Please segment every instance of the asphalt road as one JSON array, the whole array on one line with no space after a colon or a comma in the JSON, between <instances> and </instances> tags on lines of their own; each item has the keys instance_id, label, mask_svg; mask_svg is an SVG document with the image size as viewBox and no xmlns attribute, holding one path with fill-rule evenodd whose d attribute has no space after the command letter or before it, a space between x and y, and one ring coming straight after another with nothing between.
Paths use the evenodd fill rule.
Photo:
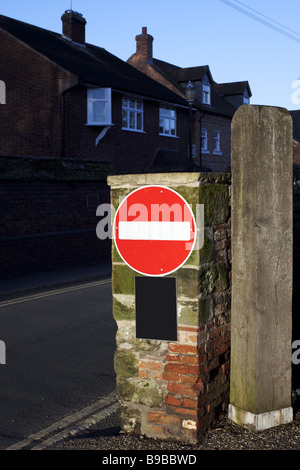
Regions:
<instances>
[{"instance_id":1,"label":"asphalt road","mask_svg":"<svg viewBox=\"0 0 300 470\"><path fill-rule=\"evenodd\" d=\"M48 292L42 292L35 296L0 303L0 338L6 344L6 364L0 365L0 449L5 449L72 413L95 402L115 390L115 376L113 368L113 357L115 349L116 324L112 316L111 280L101 280L90 285L84 284Z\"/></svg>"}]
</instances>

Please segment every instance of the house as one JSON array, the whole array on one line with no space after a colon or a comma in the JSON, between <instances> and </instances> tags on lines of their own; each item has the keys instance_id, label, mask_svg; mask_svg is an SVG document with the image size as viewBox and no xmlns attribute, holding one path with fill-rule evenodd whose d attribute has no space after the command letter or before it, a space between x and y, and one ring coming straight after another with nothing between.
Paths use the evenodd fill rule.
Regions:
<instances>
[{"instance_id":1,"label":"house","mask_svg":"<svg viewBox=\"0 0 300 470\"><path fill-rule=\"evenodd\" d=\"M0 106L0 171L1 215L0 243L1 257L0 278L9 277L30 272L74 265L99 263L110 258L111 240L99 240L96 235L97 218L96 209L99 204L109 202L109 192L106 181L107 174L116 173L137 173L149 171L183 171L191 168L187 159L189 123L188 118L188 105L185 99L102 48L85 42L86 21L80 13L68 9L62 16L62 33L58 34L17 20L0 15L0 77L3 96ZM162 112L165 119L159 119Z\"/></svg>"},{"instance_id":2,"label":"house","mask_svg":"<svg viewBox=\"0 0 300 470\"><path fill-rule=\"evenodd\" d=\"M231 121L235 112L240 105L250 103L251 91L248 81L217 84L213 78L208 65L184 68L153 58L153 37L147 33L147 27L142 27L142 34L136 35L136 52L129 58L127 62L150 77L167 87L175 93L184 98L186 85L190 82L195 86L195 99L193 103L193 161L201 166L207 167L214 171L230 171L230 157Z\"/></svg>"},{"instance_id":3,"label":"house","mask_svg":"<svg viewBox=\"0 0 300 470\"><path fill-rule=\"evenodd\" d=\"M160 150L174 150L186 156L188 144L188 105L186 99L151 79L104 49L85 42L86 21L81 14L68 9L62 16L62 35L0 15L1 56L0 61L1 78L6 84L6 106L1 108L1 120L0 153L8 155L29 155L40 157L91 159L109 162L111 173L145 172ZM165 116L163 126L159 127L159 114L162 110L171 116Z\"/></svg>"}]
</instances>

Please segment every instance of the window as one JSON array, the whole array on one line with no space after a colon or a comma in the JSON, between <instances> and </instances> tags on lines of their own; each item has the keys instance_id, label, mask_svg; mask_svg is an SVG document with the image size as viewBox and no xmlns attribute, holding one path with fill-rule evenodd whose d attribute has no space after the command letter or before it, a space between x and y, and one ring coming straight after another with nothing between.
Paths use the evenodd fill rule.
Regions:
<instances>
[{"instance_id":1,"label":"window","mask_svg":"<svg viewBox=\"0 0 300 470\"><path fill-rule=\"evenodd\" d=\"M202 153L209 153L208 148L208 136L207 131L206 129L202 129L201 132L201 149Z\"/></svg>"},{"instance_id":2,"label":"window","mask_svg":"<svg viewBox=\"0 0 300 470\"><path fill-rule=\"evenodd\" d=\"M211 104L210 93L210 85L206 83L203 83L202 88L202 94L203 100L202 100L204 104L208 104L209 105Z\"/></svg>"},{"instance_id":3,"label":"window","mask_svg":"<svg viewBox=\"0 0 300 470\"><path fill-rule=\"evenodd\" d=\"M95 88L93 89L88 89L87 95L88 99L88 115L87 117L88 121L88 125L107 125L111 124L111 88Z\"/></svg>"},{"instance_id":4,"label":"window","mask_svg":"<svg viewBox=\"0 0 300 470\"><path fill-rule=\"evenodd\" d=\"M214 131L213 137L214 139L214 154L221 154L220 147L220 132L218 131Z\"/></svg>"},{"instance_id":5,"label":"window","mask_svg":"<svg viewBox=\"0 0 300 470\"><path fill-rule=\"evenodd\" d=\"M138 100L123 98L122 101L122 128L128 130L138 131L143 132L143 102Z\"/></svg>"},{"instance_id":6,"label":"window","mask_svg":"<svg viewBox=\"0 0 300 470\"><path fill-rule=\"evenodd\" d=\"M171 108L164 107L160 107L159 112L159 134L161 135L172 136L176 137L176 110L175 110Z\"/></svg>"},{"instance_id":7,"label":"window","mask_svg":"<svg viewBox=\"0 0 300 470\"><path fill-rule=\"evenodd\" d=\"M250 100L249 96L245 96L244 94L243 99L243 104L250 104Z\"/></svg>"}]
</instances>

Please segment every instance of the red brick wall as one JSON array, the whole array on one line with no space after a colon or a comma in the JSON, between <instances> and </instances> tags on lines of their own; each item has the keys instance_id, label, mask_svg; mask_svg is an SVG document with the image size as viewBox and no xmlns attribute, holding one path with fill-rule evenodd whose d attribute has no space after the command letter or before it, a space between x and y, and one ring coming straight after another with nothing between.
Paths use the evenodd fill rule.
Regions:
<instances>
[{"instance_id":1,"label":"red brick wall","mask_svg":"<svg viewBox=\"0 0 300 470\"><path fill-rule=\"evenodd\" d=\"M208 133L208 146L209 154L203 154L201 161L200 154L201 137L200 121L202 112L198 111L193 113L193 144L195 145L196 151L195 163L201 164L215 172L228 172L230 168L231 130L231 118L216 115L207 111L202 119L202 127L207 129ZM136 53L129 58L128 61L131 65L160 83L179 95L185 98L185 93L176 86L150 64L146 62L143 55ZM213 130L217 130L221 132L221 149L222 155L215 155L213 152Z\"/></svg>"},{"instance_id":2,"label":"red brick wall","mask_svg":"<svg viewBox=\"0 0 300 470\"><path fill-rule=\"evenodd\" d=\"M194 140L196 143L197 153L196 160L199 164L200 157L201 127L204 128L207 130L208 142L208 149L209 153L202 152L202 165L210 169L215 172L229 172L231 167L231 119L211 114L207 114L202 120L201 126L200 126L199 116L195 120ZM220 131L220 150L222 154L214 154L214 131Z\"/></svg>"},{"instance_id":3,"label":"red brick wall","mask_svg":"<svg viewBox=\"0 0 300 470\"><path fill-rule=\"evenodd\" d=\"M141 172L149 164L158 148L178 149L187 155L188 139L188 110L178 109L178 138L159 136L159 102L144 101L144 133L122 131L122 94L113 92L112 119L113 125L96 147L95 140L103 128L96 126L87 126L87 89L79 86L66 91L64 101L64 139L63 139L62 116L63 98L59 91L59 79L72 78L67 73L43 57L4 32L0 32L1 50L0 62L1 78L6 84L7 104L0 107L0 154L41 156L97 159L111 162L112 172Z\"/></svg>"},{"instance_id":4,"label":"red brick wall","mask_svg":"<svg viewBox=\"0 0 300 470\"><path fill-rule=\"evenodd\" d=\"M86 89L79 87L66 93L66 122L71 123L66 129L65 157L88 158L93 158L110 162L112 172L122 173L143 172L152 160L157 149L163 148L172 149L178 149L187 155L188 141L188 110L177 109L177 138L159 135L159 103L144 100L144 133L122 130L122 93L112 93L112 119L113 125L107 132L105 136L96 147L95 142L102 129L98 126L86 126L87 118L87 94Z\"/></svg>"},{"instance_id":5,"label":"red brick wall","mask_svg":"<svg viewBox=\"0 0 300 470\"><path fill-rule=\"evenodd\" d=\"M0 31L1 52L0 61L1 78L6 84L6 104L0 107L0 150L2 154L58 156L61 150L61 98L59 94L58 83L59 78L68 78L66 73L19 41L12 38L7 34Z\"/></svg>"}]
</instances>

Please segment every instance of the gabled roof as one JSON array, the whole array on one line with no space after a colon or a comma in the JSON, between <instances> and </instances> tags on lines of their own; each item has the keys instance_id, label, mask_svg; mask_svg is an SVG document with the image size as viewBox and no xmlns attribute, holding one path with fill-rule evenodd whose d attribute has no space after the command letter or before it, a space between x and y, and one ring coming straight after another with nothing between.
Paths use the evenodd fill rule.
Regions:
<instances>
[{"instance_id":1,"label":"gabled roof","mask_svg":"<svg viewBox=\"0 0 300 470\"><path fill-rule=\"evenodd\" d=\"M247 89L250 98L252 95L248 81L240 81L238 82L222 83L220 84L214 83L214 85L217 91L224 96L233 95L240 95L244 93L245 89Z\"/></svg>"},{"instance_id":2,"label":"gabled roof","mask_svg":"<svg viewBox=\"0 0 300 470\"><path fill-rule=\"evenodd\" d=\"M186 100L165 87L107 51L103 48L89 44L81 45L74 43L60 34L43 29L8 17L0 15L0 28L7 32L62 68L67 71L73 74L82 82L101 87L108 87L122 92L126 92L183 106L187 106Z\"/></svg>"},{"instance_id":3,"label":"gabled roof","mask_svg":"<svg viewBox=\"0 0 300 470\"><path fill-rule=\"evenodd\" d=\"M157 70L182 92L184 90L180 84L187 82L190 80L195 82L203 80L206 75L208 77L211 84L211 101L212 105L207 105L198 100L195 101L194 105L201 110L231 117L235 114L236 108L230 103L226 99L222 92L222 88L217 86L213 79L208 65L202 66L183 68L174 65L157 59L153 59L153 67ZM240 82L244 84L249 82ZM223 84L227 86L232 84ZM241 95L244 91L244 89L240 93Z\"/></svg>"}]
</instances>

